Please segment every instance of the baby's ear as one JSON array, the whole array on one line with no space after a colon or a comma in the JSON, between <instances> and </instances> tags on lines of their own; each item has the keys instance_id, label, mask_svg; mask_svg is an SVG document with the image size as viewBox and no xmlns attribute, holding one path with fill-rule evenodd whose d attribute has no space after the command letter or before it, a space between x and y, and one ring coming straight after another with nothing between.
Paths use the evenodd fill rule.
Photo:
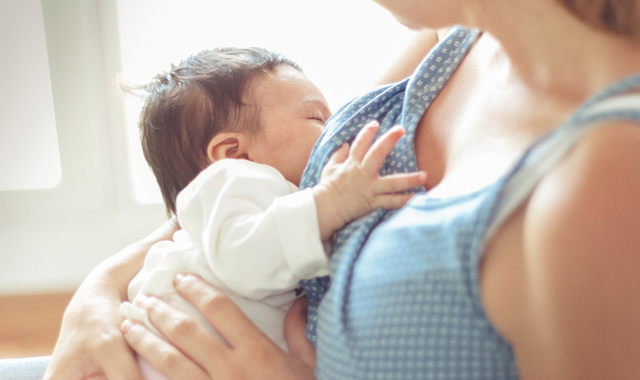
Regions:
<instances>
[{"instance_id":1,"label":"baby's ear","mask_svg":"<svg viewBox=\"0 0 640 380\"><path fill-rule=\"evenodd\" d=\"M245 138L241 133L233 132L224 132L214 136L207 146L207 156L212 163L219 160L231 158L232 159L247 159L247 154L245 146Z\"/></svg>"}]
</instances>

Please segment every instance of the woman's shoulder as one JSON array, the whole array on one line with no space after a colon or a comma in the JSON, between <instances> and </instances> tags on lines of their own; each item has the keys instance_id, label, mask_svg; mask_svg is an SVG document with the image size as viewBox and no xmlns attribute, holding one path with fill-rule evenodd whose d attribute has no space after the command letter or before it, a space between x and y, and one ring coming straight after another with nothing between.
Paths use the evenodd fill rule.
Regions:
<instances>
[{"instance_id":1,"label":"woman's shoulder","mask_svg":"<svg viewBox=\"0 0 640 380\"><path fill-rule=\"evenodd\" d=\"M527 206L523 230L524 253L528 276L527 285L531 298L528 302L530 319L545 342L538 347L557 360L551 367L560 372L560 378L567 378L567 374L590 374L579 378L602 378L613 369L625 376L638 373L640 369L636 360L629 360L631 352L640 352L640 232L640 123L625 121L614 121L587 133L558 165L545 175L532 194Z\"/></svg>"},{"instance_id":2,"label":"woman's shoulder","mask_svg":"<svg viewBox=\"0 0 640 380\"><path fill-rule=\"evenodd\" d=\"M640 365L634 356L640 349L640 220L640 124L625 120L606 123L586 134L558 164L544 175L525 204L516 213L511 219L520 237L508 241L513 243L502 259L501 272L490 278L484 270L485 302L495 300L486 304L512 345L522 378L592 379L613 378L634 378L640 371ZM501 299L487 297L487 280L491 278L505 290L500 293Z\"/></svg>"},{"instance_id":3,"label":"woman's shoulder","mask_svg":"<svg viewBox=\"0 0 640 380\"><path fill-rule=\"evenodd\" d=\"M606 226L620 226L615 229L619 232L628 227L640 228L640 159L640 122L626 121L610 121L587 132L558 165L543 177L531 196L530 211L539 213L540 219L548 219L540 224L547 229L564 230L562 236L553 235L562 240L574 238L586 241L613 238L611 228L602 228ZM629 225L630 218L635 219L635 225ZM533 217L532 222L539 220Z\"/></svg>"},{"instance_id":4,"label":"woman's shoulder","mask_svg":"<svg viewBox=\"0 0 640 380\"><path fill-rule=\"evenodd\" d=\"M629 213L640 221L640 209L633 210L632 205L640 203L640 186L640 171L640 118L640 75L633 75L616 83L584 103L565 124L550 138L559 141L564 138L569 144L570 150L549 173L543 176L540 183L534 191L531 200L531 207L539 206L543 215L558 212L557 222L568 217L566 229L577 228L576 233L585 240L597 234L584 235L586 231L578 229L589 227L581 224L591 217L603 218L610 217L609 225L622 224L617 218Z\"/></svg>"},{"instance_id":5,"label":"woman's shoulder","mask_svg":"<svg viewBox=\"0 0 640 380\"><path fill-rule=\"evenodd\" d=\"M553 212L563 213L563 216L571 219L586 220L588 216L605 216L620 211L630 211L627 206L617 210L610 206L627 203L631 205L640 201L640 188L631 190L634 185L640 186L640 147L640 90L640 75L634 75L621 80L590 99L579 108L564 125L546 139L560 144L549 144L553 146L562 146L563 139L568 144L569 150L548 173L544 175L532 195L531 206L539 206L543 216ZM572 223L565 228L577 227L581 223ZM635 215L640 219L640 211Z\"/></svg>"}]
</instances>

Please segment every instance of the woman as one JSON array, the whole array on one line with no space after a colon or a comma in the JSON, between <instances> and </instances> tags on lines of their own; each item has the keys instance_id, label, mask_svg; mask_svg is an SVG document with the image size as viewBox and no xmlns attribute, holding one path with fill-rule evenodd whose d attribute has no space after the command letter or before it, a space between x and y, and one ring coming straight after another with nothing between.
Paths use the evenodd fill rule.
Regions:
<instances>
[{"instance_id":1,"label":"woman","mask_svg":"<svg viewBox=\"0 0 640 380\"><path fill-rule=\"evenodd\" d=\"M453 29L419 67L411 79L365 95L334 115L314 151L302 182L312 185L317 171L333 148L373 116L385 126L401 121L407 129L408 143L388 161L387 171L403 171L414 165L428 173L427 190L394 215L374 213L340 233L333 253L331 287L326 279L305 285L309 294L309 336L317 348L316 377L327 378L586 379L634 378L640 370L634 354L640 351L640 239L636 231L640 221L640 140L638 91L640 66L640 6L637 1L518 0L376 0L408 27L440 29L458 25L481 30ZM199 331L194 323L152 298L145 305L153 322L171 341L165 344L139 325L126 322L121 326L127 342L170 378L314 378L315 351L303 338L301 313L292 314L288 324L290 355L286 355L269 343L228 300L194 277L177 278L176 289L199 308L232 347L226 347ZM135 364L115 326L118 299L123 299L121 283L136 271L126 253L93 274L82 287L67 313L49 372L50 378L105 374L110 378L135 378ZM170 235L167 228L129 251L140 261L148 242ZM86 313L93 304L103 313Z\"/></svg>"}]
</instances>

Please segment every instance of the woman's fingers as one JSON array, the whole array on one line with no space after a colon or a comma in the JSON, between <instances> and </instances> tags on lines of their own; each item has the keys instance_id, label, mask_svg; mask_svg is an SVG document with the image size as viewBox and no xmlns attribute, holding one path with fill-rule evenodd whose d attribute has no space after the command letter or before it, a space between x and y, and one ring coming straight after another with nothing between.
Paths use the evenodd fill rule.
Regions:
<instances>
[{"instance_id":1,"label":"woman's fingers","mask_svg":"<svg viewBox=\"0 0 640 380\"><path fill-rule=\"evenodd\" d=\"M216 331L233 347L241 346L250 339L254 339L258 336L268 341L269 339L228 297L212 287L199 277L191 275L186 275L178 274L174 283L179 294L198 309L205 317Z\"/></svg>"},{"instance_id":2,"label":"woman's fingers","mask_svg":"<svg viewBox=\"0 0 640 380\"><path fill-rule=\"evenodd\" d=\"M122 323L122 331L128 343L155 368L169 379L180 379L184 378L193 379L207 379L209 378L206 372L176 348L140 324L127 320Z\"/></svg>"},{"instance_id":3,"label":"woman's fingers","mask_svg":"<svg viewBox=\"0 0 640 380\"><path fill-rule=\"evenodd\" d=\"M171 307L164 302L156 298L137 295L135 302L136 305L144 309L147 313L150 321L153 325L171 344L181 351L192 360L199 364L202 368L210 370L216 363L225 360L227 351L226 346L219 338L212 335L203 325L199 323L192 317ZM155 364L150 358L146 358L153 364ZM139 353L144 354L136 349Z\"/></svg>"},{"instance_id":4,"label":"woman's fingers","mask_svg":"<svg viewBox=\"0 0 640 380\"><path fill-rule=\"evenodd\" d=\"M306 337L307 317L307 299L304 297L295 301L287 314L284 325L284 332L289 352L292 356L300 360L311 368L315 368L316 360L316 351Z\"/></svg>"},{"instance_id":5,"label":"woman's fingers","mask_svg":"<svg viewBox=\"0 0 640 380\"><path fill-rule=\"evenodd\" d=\"M112 331L106 328L102 330L102 335L85 346L86 351L69 351L62 355L54 350L54 356L48 367L44 376L44 380L65 379L82 379L89 378L93 379L142 380L135 357L131 349L123 338L116 323ZM56 351L65 350L64 342L59 341L56 347ZM66 339L62 335L61 340Z\"/></svg>"},{"instance_id":6,"label":"woman's fingers","mask_svg":"<svg viewBox=\"0 0 640 380\"><path fill-rule=\"evenodd\" d=\"M274 378L289 379L314 378L312 368L300 359L286 354L249 320L233 302L195 275L178 275L174 283L179 293L205 316L216 330L228 341L231 347L227 346L193 318L171 307L162 301L155 298L136 299L136 304L147 311L150 321L164 336L168 342L152 332L143 325L128 321L122 324L122 330L128 343L153 366L170 379L270 379ZM295 351L308 359L310 354L308 348L298 343L293 345Z\"/></svg>"},{"instance_id":7,"label":"woman's fingers","mask_svg":"<svg viewBox=\"0 0 640 380\"><path fill-rule=\"evenodd\" d=\"M107 379L123 380L126 379L142 379L142 375L140 374L135 356L125 340L122 339L122 335L119 334L119 341L112 344L106 345L98 351L98 359Z\"/></svg>"},{"instance_id":8,"label":"woman's fingers","mask_svg":"<svg viewBox=\"0 0 640 380\"><path fill-rule=\"evenodd\" d=\"M142 379L137 366L135 356L120 332L120 325L123 319L118 307L121 301L118 291L114 291L108 286L117 286L100 275L107 272L94 271L86 280L74 296L66 311L58 340L44 378L48 380L55 379L106 378L120 380L137 380Z\"/></svg>"}]
</instances>

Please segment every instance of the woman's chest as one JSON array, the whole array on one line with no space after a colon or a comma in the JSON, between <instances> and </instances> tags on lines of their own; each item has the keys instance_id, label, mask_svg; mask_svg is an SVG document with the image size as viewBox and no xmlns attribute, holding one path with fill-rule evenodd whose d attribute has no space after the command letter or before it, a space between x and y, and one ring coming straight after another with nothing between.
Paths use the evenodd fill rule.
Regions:
<instances>
[{"instance_id":1,"label":"woman's chest","mask_svg":"<svg viewBox=\"0 0 640 380\"><path fill-rule=\"evenodd\" d=\"M318 336L319 357L324 357L327 351L349 359L352 378L372 378L382 373L391 379L412 374L419 378L437 378L443 371L454 379L516 379L513 358L509 346L496 334L482 309L477 286L477 268L484 218L494 192L488 188L477 193L452 200L430 200L426 195L418 196L407 206L382 223L372 231L359 255L334 257L331 262L337 264L332 279L332 287L323 301L320 324L322 331ZM331 326L331 331L325 331L321 326Z\"/></svg>"},{"instance_id":2,"label":"woman's chest","mask_svg":"<svg viewBox=\"0 0 640 380\"><path fill-rule=\"evenodd\" d=\"M414 144L418 168L426 171L429 177L427 187L440 197L454 196L469 193L488 185L509 171L529 146L545 133L561 125L576 106L575 102L558 102L536 93L524 84L513 78L508 69L497 65L491 68L483 67L482 57L472 51L444 87L420 119L415 129ZM477 75L482 68L483 75Z\"/></svg>"},{"instance_id":3,"label":"woman's chest","mask_svg":"<svg viewBox=\"0 0 640 380\"><path fill-rule=\"evenodd\" d=\"M550 104L547 100L539 99L516 84L502 81L495 76L473 81L467 79L468 69L463 65L420 120L417 127L414 141L418 168L427 172L429 177L428 187L431 196L441 198L458 197L473 193L495 183L509 173L528 148L543 135L563 123L573 105ZM523 227L527 202L497 227L496 232L486 246L478 248L476 262L472 268L478 274L476 278L482 307L487 313L492 325L502 333L513 328L515 321L510 318L508 310L516 309L524 276ZM455 239L465 240L464 234L456 234ZM534 110L531 104L538 104Z\"/></svg>"}]
</instances>

